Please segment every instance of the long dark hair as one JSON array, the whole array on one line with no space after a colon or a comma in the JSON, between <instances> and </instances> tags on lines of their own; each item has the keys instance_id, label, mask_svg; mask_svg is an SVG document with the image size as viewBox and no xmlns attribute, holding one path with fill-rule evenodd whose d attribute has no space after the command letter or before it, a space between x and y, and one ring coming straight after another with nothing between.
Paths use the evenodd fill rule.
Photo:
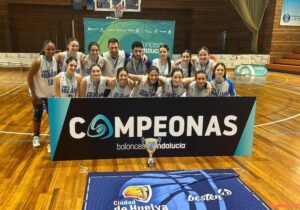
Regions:
<instances>
[{"instance_id":1,"label":"long dark hair","mask_svg":"<svg viewBox=\"0 0 300 210\"><path fill-rule=\"evenodd\" d=\"M169 56L167 56L168 70L168 74L172 73L171 72L171 68L172 68L171 64L171 60ZM163 44L159 46L159 49L164 48L168 51L166 52L169 52L169 47L167 46L169 45Z\"/></svg>"}]
</instances>

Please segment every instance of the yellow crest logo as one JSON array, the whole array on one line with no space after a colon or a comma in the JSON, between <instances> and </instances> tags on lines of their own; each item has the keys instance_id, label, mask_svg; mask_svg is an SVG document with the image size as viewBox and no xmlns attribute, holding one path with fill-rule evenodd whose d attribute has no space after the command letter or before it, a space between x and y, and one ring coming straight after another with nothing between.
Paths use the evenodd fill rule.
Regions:
<instances>
[{"instance_id":1,"label":"yellow crest logo","mask_svg":"<svg viewBox=\"0 0 300 210\"><path fill-rule=\"evenodd\" d=\"M145 203L149 202L152 196L152 190L150 185L142 185L140 186L130 186L126 187L123 191L123 194L124 198L132 198L138 201Z\"/></svg>"}]
</instances>

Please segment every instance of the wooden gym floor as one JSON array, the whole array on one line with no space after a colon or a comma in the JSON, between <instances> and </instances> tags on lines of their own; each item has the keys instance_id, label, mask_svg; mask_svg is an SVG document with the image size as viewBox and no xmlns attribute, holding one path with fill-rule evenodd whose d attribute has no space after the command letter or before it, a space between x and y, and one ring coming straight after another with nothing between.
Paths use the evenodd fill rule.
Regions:
<instances>
[{"instance_id":1,"label":"wooden gym floor","mask_svg":"<svg viewBox=\"0 0 300 210\"><path fill-rule=\"evenodd\" d=\"M31 140L32 107L28 94L28 90L26 82L26 72L11 69L7 70L3 69L0 72L0 181L0 209L81 209L83 201L87 172L128 171L145 171L150 170L145 166L146 158L70 161L52 162L46 148L49 137L49 131L46 113L43 118L41 132L46 135L40 136L43 140L41 148L33 148ZM253 155L248 157L197 157L175 158L156 158L157 164L155 170L182 170L205 169L219 169L234 168L239 174L241 179L273 209L300 209L300 76L289 74L270 72L266 78L254 78L246 77L234 78L230 72L230 78L234 79L237 93L244 96L257 96L257 103Z\"/></svg>"}]
</instances>

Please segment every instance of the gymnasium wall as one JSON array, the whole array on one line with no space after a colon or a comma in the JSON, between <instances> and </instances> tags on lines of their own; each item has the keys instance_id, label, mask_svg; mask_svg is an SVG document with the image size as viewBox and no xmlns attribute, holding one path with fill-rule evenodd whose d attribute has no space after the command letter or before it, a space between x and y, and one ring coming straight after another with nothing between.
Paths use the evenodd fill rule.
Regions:
<instances>
[{"instance_id":1,"label":"gymnasium wall","mask_svg":"<svg viewBox=\"0 0 300 210\"><path fill-rule=\"evenodd\" d=\"M273 31L271 45L270 54L272 59L273 58L282 57L283 54L292 53L295 48L300 48L300 26L281 26L280 23L281 12L282 4L282 0L277 0L276 3L274 20L273 27Z\"/></svg>"},{"instance_id":2,"label":"gymnasium wall","mask_svg":"<svg viewBox=\"0 0 300 210\"><path fill-rule=\"evenodd\" d=\"M212 53L221 53L221 32L226 30L227 34L226 53L250 53L250 45L251 33L244 25L242 21L228 0L203 0L199 1L195 0L142 0L142 13L124 13L124 18L148 19L167 20L176 20L175 53L179 53L186 48L190 48L194 53L203 45L208 46ZM40 50L42 41L46 39L51 39L58 44L57 49L65 49L65 38L71 37L71 15L70 0L4 0L0 12L1 22L6 21L6 26L0 28L6 32L3 34L1 30L0 42L6 44L0 46L0 51L5 52L9 51L14 52L36 52ZM82 11L76 12L75 19L75 24L76 36L83 44L83 17L105 18L110 13L93 12L87 11L85 7Z\"/></svg>"},{"instance_id":3,"label":"gymnasium wall","mask_svg":"<svg viewBox=\"0 0 300 210\"><path fill-rule=\"evenodd\" d=\"M156 0L142 0L142 13L124 13L124 18L168 20L176 20L176 28L174 52L179 53L186 48L191 49L194 53L203 45L208 46L212 53L221 53L221 31L227 31L226 49L225 53L240 54L251 53L250 48L251 33L246 27L237 13L229 1L230 0ZM57 43L57 49L65 49L65 39L71 36L71 15L70 0L4 0L4 3L0 3L0 43L0 52L36 52L40 50L43 40L50 39ZM280 55L281 53L291 51L294 46L299 42L296 36L299 35L300 27L279 26L279 22L281 10L282 0L271 0L263 21L259 37L259 53L271 53L272 56ZM83 17L100 18L104 18L111 14L106 12L95 12L87 11L85 6L82 11L77 11L75 15L75 30L76 36L83 45Z\"/></svg>"}]
</instances>

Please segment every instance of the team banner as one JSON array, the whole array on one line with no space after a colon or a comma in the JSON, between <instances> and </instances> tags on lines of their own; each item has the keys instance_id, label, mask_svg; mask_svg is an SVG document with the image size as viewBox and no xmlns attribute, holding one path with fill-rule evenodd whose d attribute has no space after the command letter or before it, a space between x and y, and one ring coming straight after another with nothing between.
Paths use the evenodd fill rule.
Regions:
<instances>
[{"instance_id":1,"label":"team banner","mask_svg":"<svg viewBox=\"0 0 300 210\"><path fill-rule=\"evenodd\" d=\"M159 139L154 157L191 156L236 155L252 155L253 133L255 114L255 97L224 97L186 98L71 98L49 98L49 110L51 153L52 160L65 160L111 158L121 158L148 157L145 144L145 138L155 138Z\"/></svg>"},{"instance_id":2,"label":"team banner","mask_svg":"<svg viewBox=\"0 0 300 210\"><path fill-rule=\"evenodd\" d=\"M281 16L280 25L297 26L300 26L300 1L298 0L283 0L282 3L282 11Z\"/></svg>"},{"instance_id":3,"label":"team banner","mask_svg":"<svg viewBox=\"0 0 300 210\"><path fill-rule=\"evenodd\" d=\"M104 52L108 51L107 45L110 38L117 38L120 42L121 46L120 48L128 52L131 52L131 44L135 41L141 41L144 46L144 51L151 60L159 55L159 46L162 44L167 44L170 49L169 54L171 58L173 54L173 48L175 28L175 21L142 20L132 19L100 19L84 18L84 35L85 53L88 54L88 44L92 41L97 42L100 46L100 52Z\"/></svg>"},{"instance_id":4,"label":"team banner","mask_svg":"<svg viewBox=\"0 0 300 210\"><path fill-rule=\"evenodd\" d=\"M128 172L116 173L112 172L104 173L90 173L88 177L83 206L84 210L104 209L119 210L219 210L269 210L270 208L252 191L240 180L234 170L230 169L224 170L205 170L183 171L164 171L142 172Z\"/></svg>"}]
</instances>

